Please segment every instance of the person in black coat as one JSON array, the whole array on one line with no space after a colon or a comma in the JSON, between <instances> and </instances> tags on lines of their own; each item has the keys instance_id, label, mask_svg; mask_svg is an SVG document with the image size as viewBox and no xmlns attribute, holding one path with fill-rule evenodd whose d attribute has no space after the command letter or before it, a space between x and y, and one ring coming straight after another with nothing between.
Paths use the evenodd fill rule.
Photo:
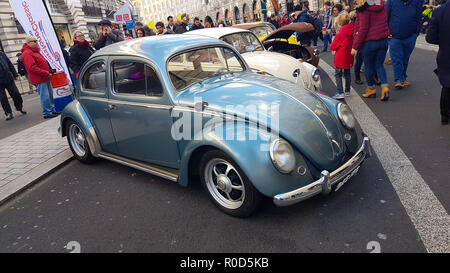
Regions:
<instances>
[{"instance_id":1,"label":"person in black coat","mask_svg":"<svg viewBox=\"0 0 450 273\"><path fill-rule=\"evenodd\" d=\"M27 114L23 109L23 101L19 91L16 85L14 80L18 79L18 75L14 66L4 52L0 51L0 99L2 107L6 116L6 120L11 120L13 117L12 110L7 97L5 89L6 89L13 100L16 110L21 112L23 114Z\"/></svg>"},{"instance_id":2,"label":"person in black coat","mask_svg":"<svg viewBox=\"0 0 450 273\"><path fill-rule=\"evenodd\" d=\"M22 53L20 52L15 56L17 56L18 72L20 76L24 76L27 80L28 81L29 89L30 91L34 91L35 89L34 85L31 84L31 80L30 79L27 71L26 70L24 62L23 64Z\"/></svg>"},{"instance_id":3,"label":"person in black coat","mask_svg":"<svg viewBox=\"0 0 450 273\"><path fill-rule=\"evenodd\" d=\"M70 67L73 71L73 73L77 76L82 66L94 52L94 50L86 40L84 34L80 31L76 31L74 34L73 41L74 39L74 44L70 49L69 51L70 55Z\"/></svg>"},{"instance_id":4,"label":"person in black coat","mask_svg":"<svg viewBox=\"0 0 450 273\"><path fill-rule=\"evenodd\" d=\"M435 9L432 16L431 24L428 29L426 37L426 42L439 45L439 51L437 57L437 68L435 71L443 88L442 89L440 101L440 106L441 120L442 124L448 124L450 117L450 37L449 33L450 25L450 3L448 2L439 8Z\"/></svg>"}]
</instances>

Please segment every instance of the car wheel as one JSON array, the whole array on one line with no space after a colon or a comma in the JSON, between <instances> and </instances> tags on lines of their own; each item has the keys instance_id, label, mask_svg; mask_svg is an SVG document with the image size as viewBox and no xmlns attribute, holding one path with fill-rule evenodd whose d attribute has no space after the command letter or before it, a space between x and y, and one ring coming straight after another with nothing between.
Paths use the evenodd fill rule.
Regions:
<instances>
[{"instance_id":1,"label":"car wheel","mask_svg":"<svg viewBox=\"0 0 450 273\"><path fill-rule=\"evenodd\" d=\"M215 205L217 205L221 210L230 215L237 217L246 217L251 215L259 206L262 199L262 195L254 187L245 174L233 160L228 155L221 151L213 150L204 154L200 162L200 175L202 185Z\"/></svg>"},{"instance_id":2,"label":"car wheel","mask_svg":"<svg viewBox=\"0 0 450 273\"><path fill-rule=\"evenodd\" d=\"M92 163L96 158L92 156L85 134L78 124L74 120L69 120L66 126L66 134L69 145L71 150L74 155L80 162L85 163Z\"/></svg>"}]
</instances>

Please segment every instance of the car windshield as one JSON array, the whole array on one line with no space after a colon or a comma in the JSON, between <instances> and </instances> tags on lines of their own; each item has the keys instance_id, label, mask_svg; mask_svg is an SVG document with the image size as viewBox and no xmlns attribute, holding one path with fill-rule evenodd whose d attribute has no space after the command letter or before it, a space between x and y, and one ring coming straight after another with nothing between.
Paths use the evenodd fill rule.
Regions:
<instances>
[{"instance_id":1,"label":"car windshield","mask_svg":"<svg viewBox=\"0 0 450 273\"><path fill-rule=\"evenodd\" d=\"M252 32L258 37L262 36L266 36L273 32L273 30L268 26L259 26L251 29L249 30Z\"/></svg>"},{"instance_id":2,"label":"car windshield","mask_svg":"<svg viewBox=\"0 0 450 273\"><path fill-rule=\"evenodd\" d=\"M173 85L178 92L193 84L203 81L207 79L221 74L233 72L242 72L246 69L240 58L235 52L228 48L218 47L210 47L208 48L198 49L182 53L171 58L168 63L168 72Z\"/></svg>"},{"instance_id":3,"label":"car windshield","mask_svg":"<svg viewBox=\"0 0 450 273\"><path fill-rule=\"evenodd\" d=\"M241 54L249 52L258 51L264 51L263 47L258 39L253 33L248 32L244 32L242 33L236 33L227 35L221 38L222 40L231 45L235 47Z\"/></svg>"}]
</instances>

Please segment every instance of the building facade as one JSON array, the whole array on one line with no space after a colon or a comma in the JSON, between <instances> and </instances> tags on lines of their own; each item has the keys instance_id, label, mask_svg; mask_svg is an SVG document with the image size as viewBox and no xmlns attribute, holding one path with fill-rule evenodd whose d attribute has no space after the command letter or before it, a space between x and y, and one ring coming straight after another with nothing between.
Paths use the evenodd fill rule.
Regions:
<instances>
[{"instance_id":1,"label":"building facade","mask_svg":"<svg viewBox=\"0 0 450 273\"><path fill-rule=\"evenodd\" d=\"M227 22L233 24L265 19L272 14L276 14L271 0L134 0L133 3L141 18L142 22L147 23L151 21L157 22L158 21L166 22L169 15L175 17L179 14L185 13L189 14L190 18L199 17L203 22L210 21L214 23L221 21ZM278 13L287 13L292 12L295 5L304 2L309 2L309 6L311 10L317 10L323 6L324 0L274 0L278 3L279 9Z\"/></svg>"}]
</instances>

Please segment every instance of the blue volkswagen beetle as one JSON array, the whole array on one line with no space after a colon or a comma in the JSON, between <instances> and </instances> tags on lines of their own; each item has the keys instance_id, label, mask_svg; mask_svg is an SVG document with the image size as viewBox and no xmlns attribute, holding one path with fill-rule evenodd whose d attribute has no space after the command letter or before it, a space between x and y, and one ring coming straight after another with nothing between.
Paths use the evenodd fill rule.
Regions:
<instances>
[{"instance_id":1,"label":"blue volkswagen beetle","mask_svg":"<svg viewBox=\"0 0 450 273\"><path fill-rule=\"evenodd\" d=\"M161 37L148 37L113 44L93 54L80 71L75 100L65 108L61 115L61 135L67 137L70 148L77 159L84 163L90 163L100 157L153 174L186 186L197 176L213 203L230 215L242 217L249 216L258 206L264 196L271 198L277 206L291 205L320 193L326 194L338 189L356 173L362 163L370 154L369 138L363 134L349 107L330 98L307 90L294 83L267 75L253 73L239 54L232 46L213 38L191 35L169 35Z\"/></svg>"}]
</instances>

